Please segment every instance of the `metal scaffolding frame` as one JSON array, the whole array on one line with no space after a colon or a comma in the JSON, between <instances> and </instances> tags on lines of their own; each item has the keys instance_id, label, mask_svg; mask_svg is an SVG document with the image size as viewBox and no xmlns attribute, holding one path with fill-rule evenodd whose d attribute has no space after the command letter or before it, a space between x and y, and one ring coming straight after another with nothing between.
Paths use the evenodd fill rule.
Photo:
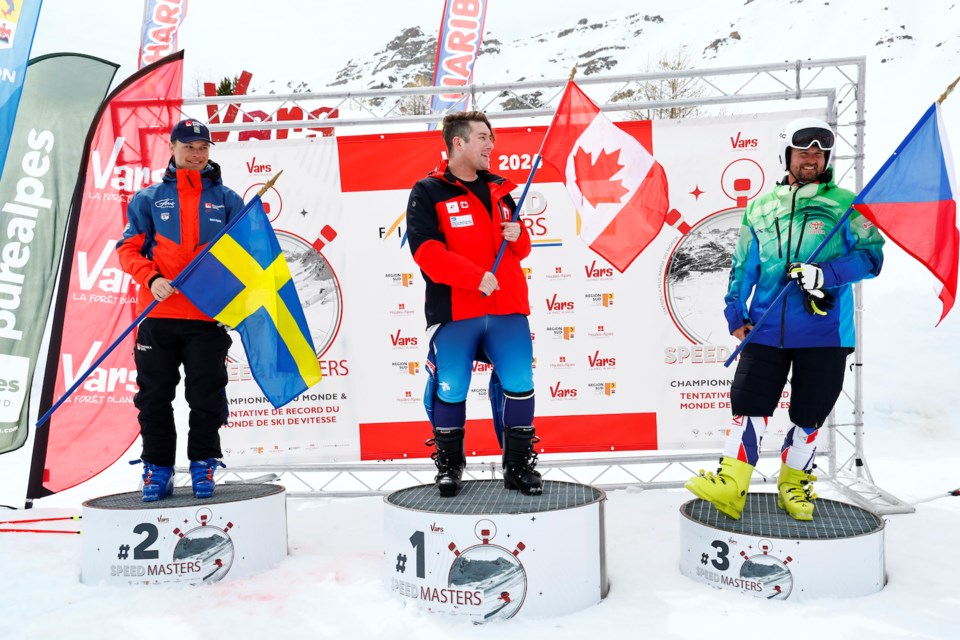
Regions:
<instances>
[{"instance_id":1,"label":"metal scaffolding frame","mask_svg":"<svg viewBox=\"0 0 960 640\"><path fill-rule=\"evenodd\" d=\"M853 57L706 69L696 69L577 78L577 83L606 113L635 119L645 111L676 108L697 109L697 116L755 112L759 102L778 109L823 108L838 131L838 144L832 155L838 182L857 192L863 187L866 58ZM439 118L426 113L431 95L450 92L449 88L415 87L389 89L185 98L185 111L209 121L212 132L287 130L288 137L315 135L319 127L352 133L421 131ZM859 338L842 394L827 424L827 437L820 442L818 477L847 499L878 514L911 513L915 508L875 485L866 461L863 413L863 343ZM229 468L222 473L222 482L282 481L291 497L383 495L408 486L432 482L435 467L428 461L372 461L349 463L323 463ZM634 488L638 490L679 487L702 467L715 465L717 450L690 452L629 452L611 457L592 457L588 454L551 454L540 457L539 466L547 479L576 481L605 489ZM567 79L551 80L464 86L467 106L482 110L500 126L546 125L555 112ZM688 81L698 88L696 97L671 97L641 101L645 88L673 81ZM464 475L472 480L499 477L499 460L469 461ZM753 482L773 482L779 467L779 456L775 451L762 454ZM855 286L855 325L862 336L863 293L859 284ZM329 110L349 107L360 115L350 118L328 117ZM293 114L305 114L304 120L281 120Z\"/></svg>"}]
</instances>

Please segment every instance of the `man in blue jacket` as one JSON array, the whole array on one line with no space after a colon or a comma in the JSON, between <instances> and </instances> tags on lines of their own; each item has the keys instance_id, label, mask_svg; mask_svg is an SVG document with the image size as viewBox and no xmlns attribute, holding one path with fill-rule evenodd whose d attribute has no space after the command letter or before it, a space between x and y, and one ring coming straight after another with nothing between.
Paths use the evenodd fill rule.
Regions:
<instances>
[{"instance_id":1,"label":"man in blue jacket","mask_svg":"<svg viewBox=\"0 0 960 640\"><path fill-rule=\"evenodd\" d=\"M879 274L883 260L883 238L872 224L855 211L817 256L817 263L804 263L847 210L856 195L835 185L828 161L836 139L828 123L812 118L801 118L791 122L781 134L780 159L787 176L771 192L752 201L746 210L732 261L725 312L731 334L741 341L752 331L756 331L742 351L731 390L731 402L734 419L717 474L700 472L685 487L730 517L738 520L744 507L750 479L758 459L764 430L780 398L790 370L792 394L789 411L792 425L782 446L782 464L778 479L778 506L798 521L813 519L812 471L818 433L842 391L846 359L856 345L852 284ZM779 303L773 304L778 294L791 280L795 283ZM772 310L766 322L754 330L753 321Z\"/></svg>"},{"instance_id":2,"label":"man in blue jacket","mask_svg":"<svg viewBox=\"0 0 960 640\"><path fill-rule=\"evenodd\" d=\"M136 313L144 311L153 301L159 302L138 327L134 354L139 390L134 398L143 442L143 501L155 501L172 494L177 435L172 406L183 365L185 376L185 397L190 407L187 451L194 493L199 498L209 498L214 492L214 470L223 463L218 430L226 421L228 408L225 390L228 380L225 361L231 341L226 328L202 312L170 284L243 207L242 197L222 184L219 165L209 159L211 141L208 128L197 120L183 120L173 127L170 137L171 160L162 180L135 193L126 211L128 221L116 250L122 267L139 285Z\"/></svg>"}]
</instances>

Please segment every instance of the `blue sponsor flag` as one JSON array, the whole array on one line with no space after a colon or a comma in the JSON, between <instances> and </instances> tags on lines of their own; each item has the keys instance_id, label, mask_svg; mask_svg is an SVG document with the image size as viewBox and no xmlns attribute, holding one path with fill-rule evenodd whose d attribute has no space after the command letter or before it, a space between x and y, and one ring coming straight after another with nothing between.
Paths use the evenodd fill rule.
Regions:
<instances>
[{"instance_id":1,"label":"blue sponsor flag","mask_svg":"<svg viewBox=\"0 0 960 640\"><path fill-rule=\"evenodd\" d=\"M39 16L42 0L0 0L0 172L3 169L20 100L26 70Z\"/></svg>"},{"instance_id":2,"label":"blue sponsor flag","mask_svg":"<svg viewBox=\"0 0 960 640\"><path fill-rule=\"evenodd\" d=\"M213 244L177 286L198 308L211 317L236 330L241 337L252 374L266 397L276 409L282 406L321 380L320 368L307 322L285 258L258 196L250 203L249 210Z\"/></svg>"}]
</instances>

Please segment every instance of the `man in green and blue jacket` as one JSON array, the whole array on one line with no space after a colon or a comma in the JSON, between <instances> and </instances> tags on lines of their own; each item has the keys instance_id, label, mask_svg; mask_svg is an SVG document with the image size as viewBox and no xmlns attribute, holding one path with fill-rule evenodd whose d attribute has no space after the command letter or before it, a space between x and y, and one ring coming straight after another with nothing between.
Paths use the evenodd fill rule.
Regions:
<instances>
[{"instance_id":1,"label":"man in green and blue jacket","mask_svg":"<svg viewBox=\"0 0 960 640\"><path fill-rule=\"evenodd\" d=\"M740 516L767 422L779 402L791 368L790 428L782 447L782 465L778 480L778 505L798 521L813 518L812 471L818 433L842 391L846 359L856 345L853 283L879 275L883 260L882 248L884 241L876 227L855 211L816 256L817 263L804 263L849 209L856 195L834 184L828 160L836 139L828 123L812 118L801 118L791 122L781 134L780 159L787 175L772 191L751 202L745 212L733 258L724 312L731 335L742 341L748 333L755 332L742 351L731 390L733 424L717 474L703 473L687 482L687 488L736 520ZM769 311L771 316L754 330L754 322ZM778 301L778 294L792 280L796 283Z\"/></svg>"}]
</instances>

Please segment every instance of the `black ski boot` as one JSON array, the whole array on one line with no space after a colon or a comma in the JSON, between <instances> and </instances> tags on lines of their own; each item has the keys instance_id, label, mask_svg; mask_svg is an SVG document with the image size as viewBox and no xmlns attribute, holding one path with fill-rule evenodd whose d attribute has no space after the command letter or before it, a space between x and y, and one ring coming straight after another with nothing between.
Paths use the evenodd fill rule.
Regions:
<instances>
[{"instance_id":1,"label":"black ski boot","mask_svg":"<svg viewBox=\"0 0 960 640\"><path fill-rule=\"evenodd\" d=\"M537 463L538 455L534 449L534 445L540 441L535 434L535 428L531 427L524 427L504 428L503 433L504 442L503 451L503 467L504 487L509 490L518 490L525 495L541 495L544 488L541 474L534 469Z\"/></svg>"},{"instance_id":2,"label":"black ski boot","mask_svg":"<svg viewBox=\"0 0 960 640\"><path fill-rule=\"evenodd\" d=\"M455 429L447 431L440 431L434 430L434 438L426 441L427 446L435 446L436 450L431 456L437 466L438 472L435 478L436 485L442 497L452 497L457 495L463 486L462 476L466 463L464 449L464 429Z\"/></svg>"}]
</instances>

